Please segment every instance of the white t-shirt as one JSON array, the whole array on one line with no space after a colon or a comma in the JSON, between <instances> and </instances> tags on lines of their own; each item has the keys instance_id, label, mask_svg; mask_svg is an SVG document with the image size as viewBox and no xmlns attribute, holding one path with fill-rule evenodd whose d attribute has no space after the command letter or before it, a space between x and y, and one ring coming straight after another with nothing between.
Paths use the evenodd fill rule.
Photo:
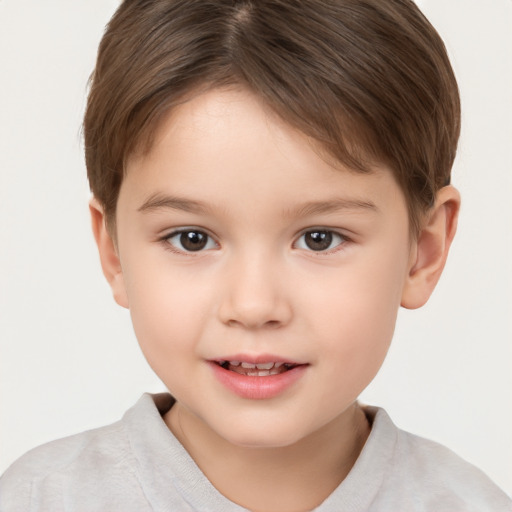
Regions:
<instances>
[{"instance_id":1,"label":"white t-shirt","mask_svg":"<svg viewBox=\"0 0 512 512\"><path fill-rule=\"evenodd\" d=\"M114 424L46 444L29 452L12 465L0 479L0 512L187 512L191 511L214 512L241 512L246 510L227 499L216 490L164 423L162 416L175 402L169 394L152 395L146 394ZM323 512L512 512L512 501L480 471L440 445L399 430L392 422L384 410L370 407L365 410L372 424L371 433L355 465L342 483L315 511Z\"/></svg>"}]
</instances>

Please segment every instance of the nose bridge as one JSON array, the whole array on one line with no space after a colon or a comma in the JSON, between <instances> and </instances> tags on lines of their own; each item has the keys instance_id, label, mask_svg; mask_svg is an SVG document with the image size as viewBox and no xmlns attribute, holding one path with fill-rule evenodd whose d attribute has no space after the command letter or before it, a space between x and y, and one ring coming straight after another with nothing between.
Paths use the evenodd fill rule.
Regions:
<instances>
[{"instance_id":1,"label":"nose bridge","mask_svg":"<svg viewBox=\"0 0 512 512\"><path fill-rule=\"evenodd\" d=\"M220 305L220 314L222 322L232 325L238 325L253 329L263 327L276 327L284 325L291 319L291 305L288 299L283 281L283 267L278 256L257 248L247 248L240 253L232 256L228 264L225 292Z\"/></svg>"}]
</instances>

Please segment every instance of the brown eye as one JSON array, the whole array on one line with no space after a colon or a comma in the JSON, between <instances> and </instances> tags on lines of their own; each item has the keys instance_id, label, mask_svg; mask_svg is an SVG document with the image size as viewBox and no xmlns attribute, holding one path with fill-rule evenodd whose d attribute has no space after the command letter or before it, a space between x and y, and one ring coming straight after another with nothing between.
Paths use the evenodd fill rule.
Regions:
<instances>
[{"instance_id":1,"label":"brown eye","mask_svg":"<svg viewBox=\"0 0 512 512\"><path fill-rule=\"evenodd\" d=\"M173 234L166 238L167 242L176 249L183 252L196 252L216 247L215 243L210 236L203 232L198 230L194 230L181 231Z\"/></svg>"},{"instance_id":2,"label":"brown eye","mask_svg":"<svg viewBox=\"0 0 512 512\"><path fill-rule=\"evenodd\" d=\"M329 248L332 242L332 233L324 231L313 231L305 234L305 242L308 248L315 251L323 251Z\"/></svg>"},{"instance_id":3,"label":"brown eye","mask_svg":"<svg viewBox=\"0 0 512 512\"><path fill-rule=\"evenodd\" d=\"M328 230L312 230L303 234L296 243L296 247L317 252L321 252L333 249L342 244L345 240L343 236L335 232Z\"/></svg>"},{"instance_id":4,"label":"brown eye","mask_svg":"<svg viewBox=\"0 0 512 512\"><path fill-rule=\"evenodd\" d=\"M180 238L180 243L186 250L191 251L198 251L203 249L206 245L208 238L205 234L198 232L191 231L187 232L181 233Z\"/></svg>"}]
</instances>

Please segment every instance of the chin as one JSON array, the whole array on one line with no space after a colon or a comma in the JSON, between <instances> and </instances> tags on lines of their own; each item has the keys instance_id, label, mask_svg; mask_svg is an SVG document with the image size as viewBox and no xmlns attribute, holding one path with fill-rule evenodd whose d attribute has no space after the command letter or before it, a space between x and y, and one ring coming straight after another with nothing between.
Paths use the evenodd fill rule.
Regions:
<instances>
[{"instance_id":1,"label":"chin","mask_svg":"<svg viewBox=\"0 0 512 512\"><path fill-rule=\"evenodd\" d=\"M273 422L269 424L266 422L246 424L238 422L234 422L220 429L216 429L218 434L231 444L240 448L267 449L284 448L292 445L298 442L311 432L303 432L295 422L288 421L283 423Z\"/></svg>"}]
</instances>

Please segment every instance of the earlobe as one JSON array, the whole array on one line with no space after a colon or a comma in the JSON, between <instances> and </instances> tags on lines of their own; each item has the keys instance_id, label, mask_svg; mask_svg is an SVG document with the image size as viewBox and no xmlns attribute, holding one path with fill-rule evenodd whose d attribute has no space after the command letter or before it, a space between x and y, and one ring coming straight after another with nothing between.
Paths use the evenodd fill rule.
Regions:
<instances>
[{"instance_id":1,"label":"earlobe","mask_svg":"<svg viewBox=\"0 0 512 512\"><path fill-rule=\"evenodd\" d=\"M401 305L408 309L415 309L424 305L432 293L440 277L446 262L450 246L455 236L460 205L460 196L457 190L452 186L445 186L438 192L435 205L430 211L412 248L408 276L407 274L402 295Z\"/></svg>"},{"instance_id":2,"label":"earlobe","mask_svg":"<svg viewBox=\"0 0 512 512\"><path fill-rule=\"evenodd\" d=\"M103 209L96 199L92 198L89 203L89 207L91 215L92 228L98 249L103 272L112 290L114 298L119 305L126 308L130 307L129 306L125 287L124 278L116 246L107 228Z\"/></svg>"}]
</instances>

